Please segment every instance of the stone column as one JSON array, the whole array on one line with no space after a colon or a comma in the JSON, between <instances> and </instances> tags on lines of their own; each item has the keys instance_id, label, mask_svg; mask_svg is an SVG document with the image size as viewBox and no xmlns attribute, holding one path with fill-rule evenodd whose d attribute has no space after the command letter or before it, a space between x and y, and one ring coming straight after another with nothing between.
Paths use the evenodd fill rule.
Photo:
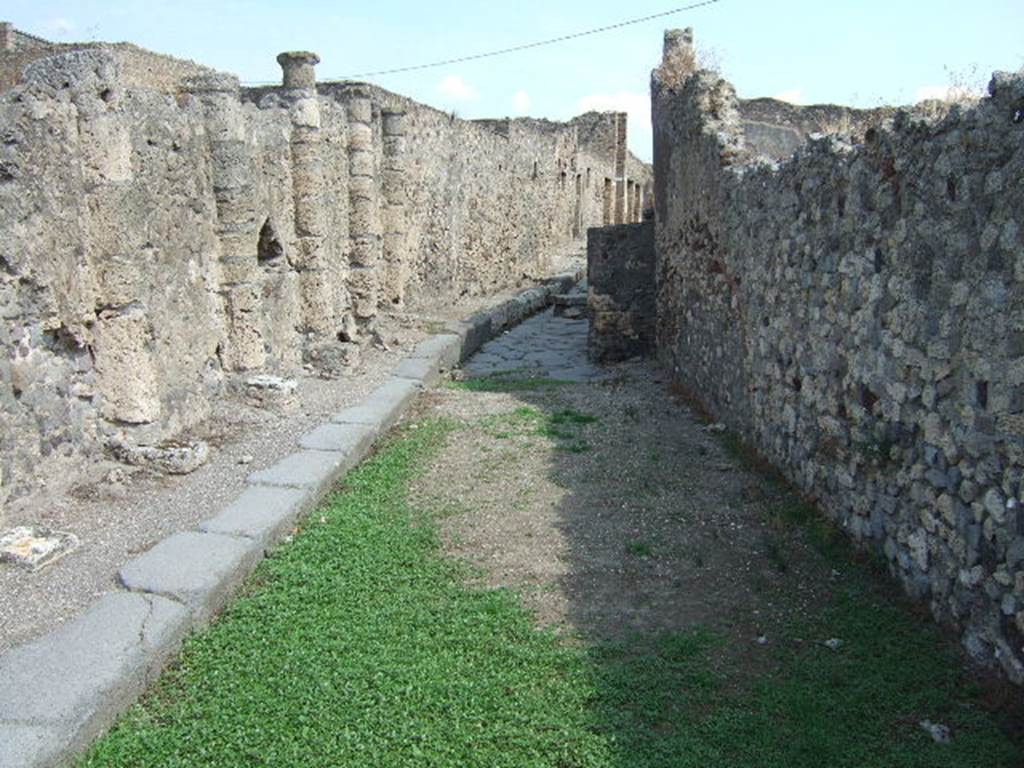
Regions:
<instances>
[{"instance_id":1,"label":"stone column","mask_svg":"<svg viewBox=\"0 0 1024 768\"><path fill-rule=\"evenodd\" d=\"M406 171L404 163L405 145L405 112L386 110L382 112L383 152L382 194L384 201L383 226L383 255L385 267L385 277L383 289L383 298L395 304L403 304L405 287L408 277L408 264L406 250L406 206L407 202Z\"/></svg>"},{"instance_id":2,"label":"stone column","mask_svg":"<svg viewBox=\"0 0 1024 768\"><path fill-rule=\"evenodd\" d=\"M320 63L320 58L316 53L305 51L281 52L276 59L283 71L283 87L287 89L309 92L315 92L316 83L315 72L315 66Z\"/></svg>"},{"instance_id":3,"label":"stone column","mask_svg":"<svg viewBox=\"0 0 1024 768\"><path fill-rule=\"evenodd\" d=\"M13 25L9 22L0 22L0 51L9 52L13 51L15 46L14 41L14 32Z\"/></svg>"},{"instance_id":4,"label":"stone column","mask_svg":"<svg viewBox=\"0 0 1024 768\"><path fill-rule=\"evenodd\" d=\"M349 170L351 265L349 282L356 319L364 324L376 316L379 297L380 268L383 250L382 246L380 205L373 148L372 103L369 92L364 90L351 91L347 105L349 136Z\"/></svg>"},{"instance_id":5,"label":"stone column","mask_svg":"<svg viewBox=\"0 0 1024 768\"><path fill-rule=\"evenodd\" d=\"M261 318L262 300L256 267L257 233L251 160L245 138L245 128L239 94L239 80L233 75L217 73L193 77L187 84L188 89L201 101L211 150L213 186L217 209L216 233L219 245L220 287L225 319L225 337L221 347L221 362L226 370L234 371L258 368L264 364L265 358Z\"/></svg>"},{"instance_id":6,"label":"stone column","mask_svg":"<svg viewBox=\"0 0 1024 768\"><path fill-rule=\"evenodd\" d=\"M615 113L615 140L614 149L615 155L614 159L615 171L615 193L613 223L618 224L625 223L627 214L626 207L626 159L627 113Z\"/></svg>"},{"instance_id":7,"label":"stone column","mask_svg":"<svg viewBox=\"0 0 1024 768\"><path fill-rule=\"evenodd\" d=\"M290 113L292 129L290 138L294 219L298 253L292 261L298 270L301 299L301 320L303 330L318 336L330 335L336 331L338 309L335 297L337 280L333 279L332 270L336 269L327 252L324 201L325 182L323 165L320 105L316 91L315 68L320 58L313 52L297 51L278 54L277 60L283 71L283 85L291 102Z\"/></svg>"},{"instance_id":8,"label":"stone column","mask_svg":"<svg viewBox=\"0 0 1024 768\"><path fill-rule=\"evenodd\" d=\"M693 45L693 32L691 28L665 30L663 44L663 60L655 72L658 79L668 87L675 87L682 83L687 77L696 71L696 57Z\"/></svg>"}]
</instances>

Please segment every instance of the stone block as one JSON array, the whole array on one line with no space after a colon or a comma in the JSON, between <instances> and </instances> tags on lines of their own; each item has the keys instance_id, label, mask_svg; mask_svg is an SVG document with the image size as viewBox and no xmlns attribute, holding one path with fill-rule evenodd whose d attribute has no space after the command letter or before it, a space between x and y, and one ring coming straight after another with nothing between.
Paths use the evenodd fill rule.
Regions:
<instances>
[{"instance_id":1,"label":"stone block","mask_svg":"<svg viewBox=\"0 0 1024 768\"><path fill-rule=\"evenodd\" d=\"M415 398L421 389L414 381L405 378L391 377L369 395L358 405L346 409L332 417L331 422L346 424L362 424L376 427L383 432L395 424Z\"/></svg>"},{"instance_id":2,"label":"stone block","mask_svg":"<svg viewBox=\"0 0 1024 768\"><path fill-rule=\"evenodd\" d=\"M307 489L256 486L246 490L237 499L214 516L200 524L198 529L205 532L254 539L264 550L279 540L291 530L300 515L315 503L317 497Z\"/></svg>"},{"instance_id":3,"label":"stone block","mask_svg":"<svg viewBox=\"0 0 1024 768\"><path fill-rule=\"evenodd\" d=\"M419 343L408 357L413 358L435 359L441 369L448 370L458 365L461 360L462 342L459 336L455 334L438 334Z\"/></svg>"},{"instance_id":4,"label":"stone block","mask_svg":"<svg viewBox=\"0 0 1024 768\"><path fill-rule=\"evenodd\" d=\"M152 422L160 416L161 410L158 387L150 353L152 336L147 317L143 311L134 308L122 313L113 312L102 315L96 325L95 350L96 368L99 390L102 397L102 413L106 419L135 424Z\"/></svg>"},{"instance_id":5,"label":"stone block","mask_svg":"<svg viewBox=\"0 0 1024 768\"><path fill-rule=\"evenodd\" d=\"M344 455L339 453L308 450L304 450L289 455L267 469L253 473L246 479L250 484L290 488L307 489L317 494L326 491L334 481L344 473L349 467Z\"/></svg>"},{"instance_id":6,"label":"stone block","mask_svg":"<svg viewBox=\"0 0 1024 768\"><path fill-rule=\"evenodd\" d=\"M210 619L245 576L261 552L257 543L249 539L202 532L183 532L172 535L121 568L118 575L120 583L128 590L168 597L186 605L196 620L201 623Z\"/></svg>"},{"instance_id":7,"label":"stone block","mask_svg":"<svg viewBox=\"0 0 1024 768\"><path fill-rule=\"evenodd\" d=\"M437 357L405 357L394 372L394 376L420 383L425 387L435 386L440 380L438 361Z\"/></svg>"},{"instance_id":8,"label":"stone block","mask_svg":"<svg viewBox=\"0 0 1024 768\"><path fill-rule=\"evenodd\" d=\"M40 638L0 656L0 764L7 766L40 766L53 764L58 753L83 748L140 695L146 683L177 648L189 625L188 612L182 605L159 596L118 592L105 595L84 614Z\"/></svg>"},{"instance_id":9,"label":"stone block","mask_svg":"<svg viewBox=\"0 0 1024 768\"><path fill-rule=\"evenodd\" d=\"M379 434L379 430L375 426L364 424L348 424L328 423L321 425L307 433L299 441L300 447L310 450L328 451L346 454L353 459L353 466L364 457Z\"/></svg>"},{"instance_id":10,"label":"stone block","mask_svg":"<svg viewBox=\"0 0 1024 768\"><path fill-rule=\"evenodd\" d=\"M464 361L471 356L478 350L494 335L490 314L478 313L465 321L448 324L447 330L461 338L461 357Z\"/></svg>"},{"instance_id":11,"label":"stone block","mask_svg":"<svg viewBox=\"0 0 1024 768\"><path fill-rule=\"evenodd\" d=\"M61 754L65 752L72 737L72 729L66 726L48 726L13 724L0 722L0 764L6 768L34 768L56 764Z\"/></svg>"}]
</instances>

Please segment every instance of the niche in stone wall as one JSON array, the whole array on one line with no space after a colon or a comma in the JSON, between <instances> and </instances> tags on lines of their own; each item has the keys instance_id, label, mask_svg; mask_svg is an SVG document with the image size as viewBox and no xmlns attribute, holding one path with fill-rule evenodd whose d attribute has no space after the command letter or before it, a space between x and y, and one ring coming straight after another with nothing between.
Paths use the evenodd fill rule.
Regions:
<instances>
[{"instance_id":1,"label":"niche in stone wall","mask_svg":"<svg viewBox=\"0 0 1024 768\"><path fill-rule=\"evenodd\" d=\"M257 248L257 261L262 266L275 266L280 262L281 258L284 254L284 249L273 227L268 217L260 229Z\"/></svg>"}]
</instances>

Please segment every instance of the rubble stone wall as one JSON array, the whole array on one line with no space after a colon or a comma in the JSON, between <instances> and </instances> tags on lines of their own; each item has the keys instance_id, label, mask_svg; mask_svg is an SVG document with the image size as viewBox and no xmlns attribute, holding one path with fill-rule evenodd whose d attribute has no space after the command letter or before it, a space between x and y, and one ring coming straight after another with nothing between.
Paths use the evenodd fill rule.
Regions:
<instances>
[{"instance_id":1,"label":"rubble stone wall","mask_svg":"<svg viewBox=\"0 0 1024 768\"><path fill-rule=\"evenodd\" d=\"M17 85L0 93L0 522L3 503L68 480L81 461L104 450L156 445L181 437L208 415L212 399L256 373L288 373L303 365L350 359L373 330L379 313L399 303L450 301L463 294L490 292L545 270L541 255L602 220L599 184L585 185L587 168L595 179L610 175L616 159L587 149L574 125L511 120L504 132L461 120L379 89L356 84L315 85L316 55L299 51L279 56L285 83L279 88L242 90L236 77L122 45L61 46L21 68ZM620 117L611 113L593 119L615 122Z\"/></svg>"},{"instance_id":2,"label":"rubble stone wall","mask_svg":"<svg viewBox=\"0 0 1024 768\"><path fill-rule=\"evenodd\" d=\"M655 277L654 221L650 220L641 223L595 228L588 231L588 355L596 361L614 362L648 354L653 351L656 317L654 285Z\"/></svg>"},{"instance_id":3,"label":"rubble stone wall","mask_svg":"<svg viewBox=\"0 0 1024 768\"><path fill-rule=\"evenodd\" d=\"M1024 388L1024 79L1017 75L994 75L989 96L974 107L954 107L931 117L903 110L858 138L822 136L801 143L794 157L780 162L757 160L744 132L744 111L730 84L711 72L668 72L661 68L652 79L655 142L658 356L684 387L788 476L857 542L883 553L909 594L929 604L936 618L959 629L968 652L978 660L1000 664L1013 681L1024 682Z\"/></svg>"}]
</instances>

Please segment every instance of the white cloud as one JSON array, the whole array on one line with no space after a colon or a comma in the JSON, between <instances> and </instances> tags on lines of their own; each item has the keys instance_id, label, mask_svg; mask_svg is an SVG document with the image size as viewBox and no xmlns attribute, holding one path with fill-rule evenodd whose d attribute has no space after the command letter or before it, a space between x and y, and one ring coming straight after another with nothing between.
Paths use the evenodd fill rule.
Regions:
<instances>
[{"instance_id":1,"label":"white cloud","mask_svg":"<svg viewBox=\"0 0 1024 768\"><path fill-rule=\"evenodd\" d=\"M479 93L461 77L457 75L448 75L442 79L437 88L438 92L452 101L461 102L473 101L479 97Z\"/></svg>"},{"instance_id":2,"label":"white cloud","mask_svg":"<svg viewBox=\"0 0 1024 768\"><path fill-rule=\"evenodd\" d=\"M531 106L531 100L528 93L522 89L515 92L513 99L513 108L516 115L526 115L529 113Z\"/></svg>"},{"instance_id":3,"label":"white cloud","mask_svg":"<svg viewBox=\"0 0 1024 768\"><path fill-rule=\"evenodd\" d=\"M804 99L802 89L798 87L780 92L774 95L774 98L778 100L794 104L804 104Z\"/></svg>"},{"instance_id":4,"label":"white cloud","mask_svg":"<svg viewBox=\"0 0 1024 768\"><path fill-rule=\"evenodd\" d=\"M915 102L918 102L931 99L946 100L950 95L951 86L943 85L928 85L918 89L915 94Z\"/></svg>"}]
</instances>

